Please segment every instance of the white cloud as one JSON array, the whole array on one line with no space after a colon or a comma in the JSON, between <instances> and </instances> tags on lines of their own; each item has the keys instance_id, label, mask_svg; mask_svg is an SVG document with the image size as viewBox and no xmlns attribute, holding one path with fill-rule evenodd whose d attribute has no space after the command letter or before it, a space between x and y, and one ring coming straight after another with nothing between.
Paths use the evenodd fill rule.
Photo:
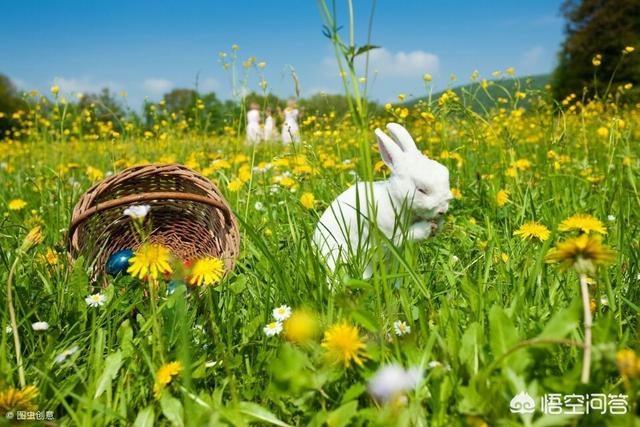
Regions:
<instances>
[{"instance_id":1,"label":"white cloud","mask_svg":"<svg viewBox=\"0 0 640 427\"><path fill-rule=\"evenodd\" d=\"M439 57L435 54L421 50L392 52L383 47L369 51L369 68L370 74L376 74L382 77L419 77L426 73L434 74L439 70ZM324 58L324 65L331 69L331 74L337 74L337 69L334 56ZM356 58L356 66L358 73L364 72L365 54Z\"/></svg>"},{"instance_id":2,"label":"white cloud","mask_svg":"<svg viewBox=\"0 0 640 427\"><path fill-rule=\"evenodd\" d=\"M524 73L529 73L536 69L540 64L540 62L545 51L543 47L538 45L529 49L523 53L521 59L520 63Z\"/></svg>"},{"instance_id":3,"label":"white cloud","mask_svg":"<svg viewBox=\"0 0 640 427\"><path fill-rule=\"evenodd\" d=\"M107 81L95 81L90 77L85 76L83 77L56 77L53 83L59 86L61 93L71 94L72 93L95 93L99 92L106 87L113 91L117 91L121 86L115 82Z\"/></svg>"},{"instance_id":4,"label":"white cloud","mask_svg":"<svg viewBox=\"0 0 640 427\"><path fill-rule=\"evenodd\" d=\"M161 95L165 93L173 87L173 83L167 79L159 78L149 78L145 80L142 85L145 90L149 92L153 95Z\"/></svg>"},{"instance_id":5,"label":"white cloud","mask_svg":"<svg viewBox=\"0 0 640 427\"><path fill-rule=\"evenodd\" d=\"M218 81L214 78L212 77L208 77L199 82L199 86L198 89L202 92L211 92L217 90L220 86Z\"/></svg>"},{"instance_id":6,"label":"white cloud","mask_svg":"<svg viewBox=\"0 0 640 427\"><path fill-rule=\"evenodd\" d=\"M383 48L370 51L369 66L371 71L377 71L382 76L409 77L421 76L425 73L435 73L439 67L439 59L437 55L420 50L408 52L399 51L395 53L391 52Z\"/></svg>"}]
</instances>

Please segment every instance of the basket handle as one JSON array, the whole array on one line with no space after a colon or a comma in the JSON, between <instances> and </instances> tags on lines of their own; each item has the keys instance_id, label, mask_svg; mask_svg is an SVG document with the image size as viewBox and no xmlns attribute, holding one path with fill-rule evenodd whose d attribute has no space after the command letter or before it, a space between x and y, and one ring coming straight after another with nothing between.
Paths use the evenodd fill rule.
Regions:
<instances>
[{"instance_id":1,"label":"basket handle","mask_svg":"<svg viewBox=\"0 0 640 427\"><path fill-rule=\"evenodd\" d=\"M138 202L166 199L172 199L199 202L216 208L222 211L228 226L232 224L230 211L224 204L209 197L189 193L171 192L151 192L147 193L129 195L99 203L83 212L76 218L72 222L69 229L70 242L78 226L79 226L92 215L105 210L120 206L127 205Z\"/></svg>"}]
</instances>

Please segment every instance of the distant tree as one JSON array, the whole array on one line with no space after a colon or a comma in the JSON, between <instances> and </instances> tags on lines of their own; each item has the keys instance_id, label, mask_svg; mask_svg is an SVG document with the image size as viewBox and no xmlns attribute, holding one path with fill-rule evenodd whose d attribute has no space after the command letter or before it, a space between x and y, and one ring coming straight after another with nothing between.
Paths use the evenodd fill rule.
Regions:
<instances>
[{"instance_id":1,"label":"distant tree","mask_svg":"<svg viewBox=\"0 0 640 427\"><path fill-rule=\"evenodd\" d=\"M554 97L559 100L572 93L582 96L583 88L587 89L587 97L603 96L611 79L614 89L620 83L640 83L640 0L564 0L561 10L566 19L566 37L559 55L559 63L553 77L553 85ZM626 45L635 47L636 51L628 55L621 55ZM601 55L600 65L596 67L591 61L597 54ZM598 82L594 83L594 71L596 74ZM617 67L621 57L623 62Z\"/></svg>"},{"instance_id":2,"label":"distant tree","mask_svg":"<svg viewBox=\"0 0 640 427\"><path fill-rule=\"evenodd\" d=\"M10 129L17 126L17 122L11 118L13 113L26 108L26 104L19 94L15 86L7 76L0 74L0 114L0 139L3 139L7 134Z\"/></svg>"},{"instance_id":3,"label":"distant tree","mask_svg":"<svg viewBox=\"0 0 640 427\"><path fill-rule=\"evenodd\" d=\"M115 130L122 132L122 124L126 115L123 105L109 89L110 88L103 88L99 94L86 94L78 101L78 106L81 110L88 109L92 110L96 121L107 122L111 122Z\"/></svg>"}]
</instances>

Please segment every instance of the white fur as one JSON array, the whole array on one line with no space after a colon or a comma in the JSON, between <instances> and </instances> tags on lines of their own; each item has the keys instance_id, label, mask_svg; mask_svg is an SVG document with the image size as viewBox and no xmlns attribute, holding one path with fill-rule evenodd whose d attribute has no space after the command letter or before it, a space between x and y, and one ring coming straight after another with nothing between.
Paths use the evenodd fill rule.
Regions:
<instances>
[{"instance_id":1,"label":"white fur","mask_svg":"<svg viewBox=\"0 0 640 427\"><path fill-rule=\"evenodd\" d=\"M339 261L346 262L351 255L367 250L371 224L376 224L380 231L397 245L401 245L406 238L413 241L423 240L434 234L442 224L443 215L447 212L452 195L450 190L448 169L443 165L423 155L417 148L411 136L405 128L395 123L388 123L387 128L392 138L379 129L375 131L382 159L392 172L388 180L369 183L357 183L338 196L322 215L316 227L313 239L315 244L330 270L334 271ZM368 278L372 273L371 265L368 265L363 277ZM369 214L375 205L376 218L369 220ZM409 224L404 234L400 221ZM373 203L369 203L368 195L373 195Z\"/></svg>"}]
</instances>

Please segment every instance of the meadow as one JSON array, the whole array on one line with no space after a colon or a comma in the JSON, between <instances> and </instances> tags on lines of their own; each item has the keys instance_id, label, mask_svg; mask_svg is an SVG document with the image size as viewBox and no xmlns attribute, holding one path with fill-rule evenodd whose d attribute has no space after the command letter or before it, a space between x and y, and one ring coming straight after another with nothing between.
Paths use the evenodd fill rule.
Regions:
<instances>
[{"instance_id":1,"label":"meadow","mask_svg":"<svg viewBox=\"0 0 640 427\"><path fill-rule=\"evenodd\" d=\"M285 146L277 143L246 144L236 118L220 129L203 130L198 121L165 111L162 103L151 108L152 123L100 121L91 106L73 111L61 93L25 95L30 107L16 116L23 125L0 144L0 304L0 411L39 411L53 425L330 425L537 426L560 425L633 425L637 422L639 286L640 186L639 178L640 104L625 105L618 100L626 87L612 88L609 95L588 103L574 94L558 104L551 102L548 89L532 89L510 69L461 93L449 91L408 104L402 95L359 129L349 115L308 111L301 121L302 143ZM210 179L224 193L239 221L242 250L235 269L219 282L179 285L171 294L162 276L156 281L157 298L149 299L149 282L128 274L109 278L107 287L90 281L83 259L70 259L65 246L72 208L87 187L134 164L182 163ZM389 172L381 161L372 131L392 121L407 126L421 151L449 167L453 199L442 232L430 239L387 248L388 257L376 259L374 277L365 281L356 263L330 275L314 252L311 237L320 214L348 186L367 177L384 180ZM523 390L537 401L548 393L627 395L627 414L593 413L588 415L512 414L509 401ZM584 332L581 278L587 288L593 323L592 357L588 382L582 381ZM398 378L371 380L381 368L391 363L405 368L412 384L390 395L375 387ZM561 257L571 268L552 262L563 244L585 236L596 253ZM12 292L24 370L22 383L8 307L8 288ZM481 93L482 108L470 108Z\"/></svg>"}]
</instances>

